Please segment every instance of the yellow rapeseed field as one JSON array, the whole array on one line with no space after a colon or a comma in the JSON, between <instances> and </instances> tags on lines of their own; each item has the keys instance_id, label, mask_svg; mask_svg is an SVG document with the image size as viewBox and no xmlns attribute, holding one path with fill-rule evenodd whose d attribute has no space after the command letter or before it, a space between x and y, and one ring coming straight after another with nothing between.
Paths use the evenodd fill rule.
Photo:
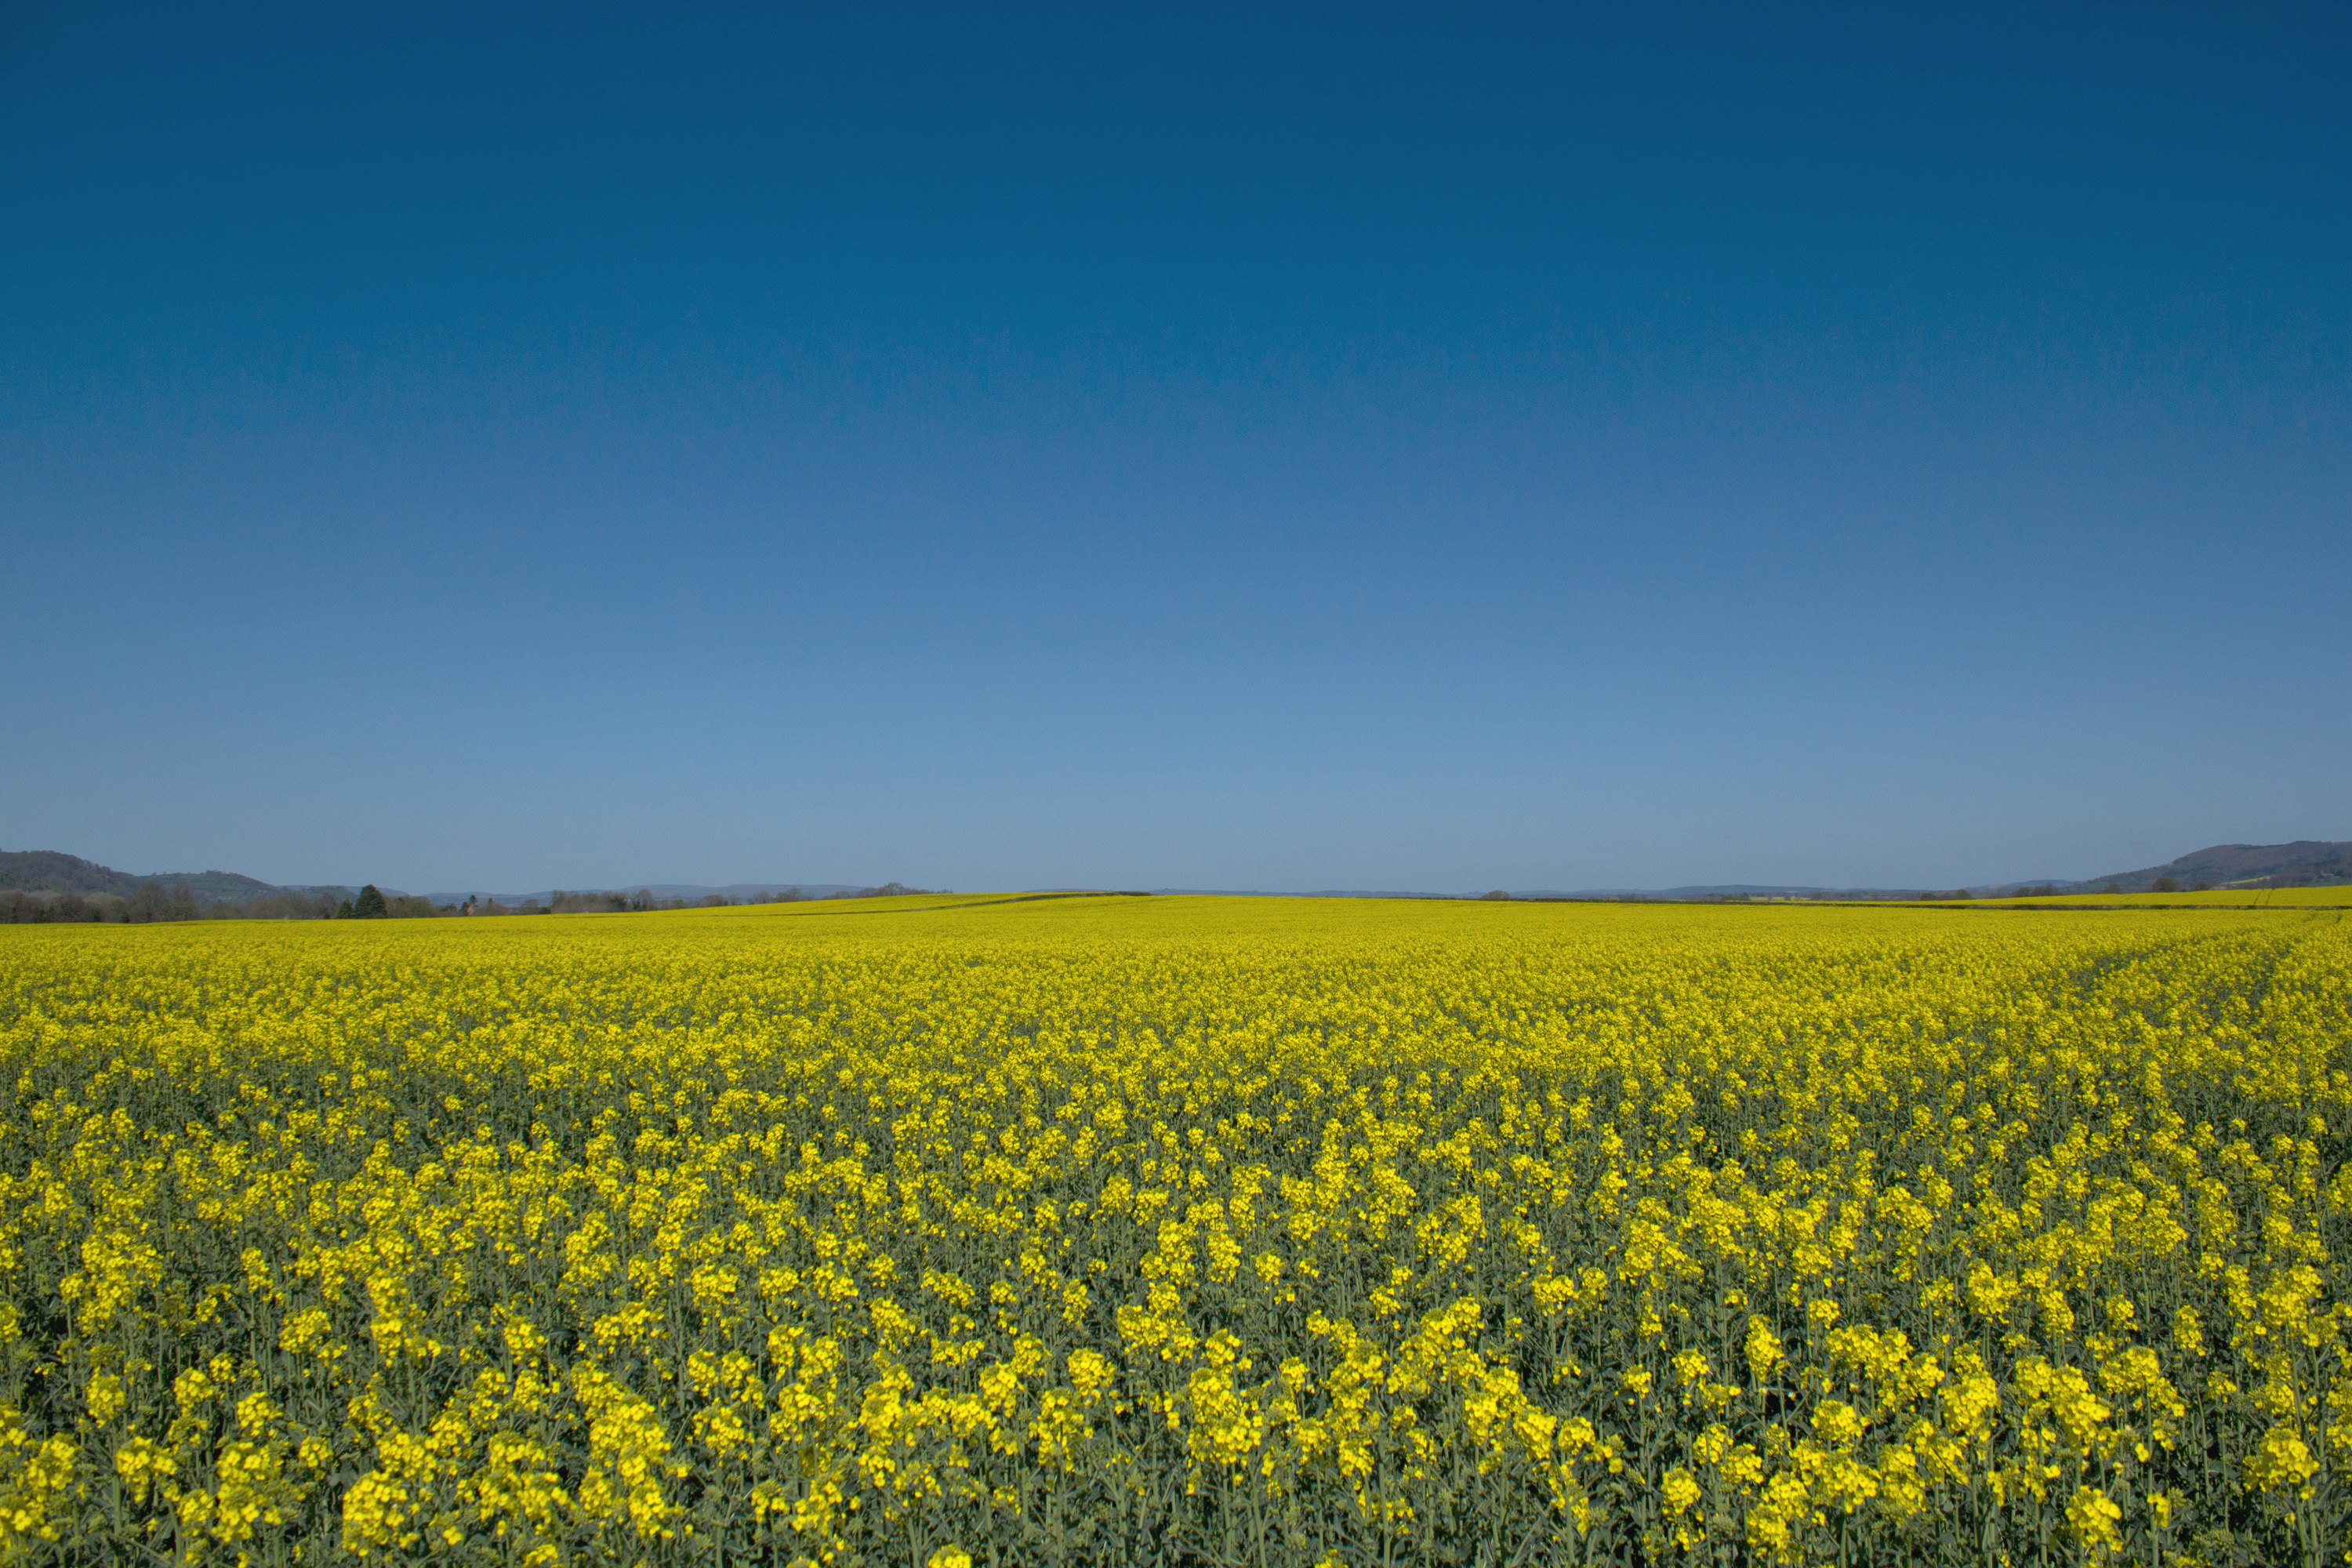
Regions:
<instances>
[{"instance_id":1,"label":"yellow rapeseed field","mask_svg":"<svg viewBox=\"0 0 2352 1568\"><path fill-rule=\"evenodd\" d=\"M0 1139L0 1558L55 1563L709 1563L971 1564L2336 1563L2352 1531L2352 1363L2347 1363L2352 930L2335 910L1977 910L1102 899L992 903L934 900L606 917L0 928L0 1064L14 1098Z\"/></svg>"}]
</instances>

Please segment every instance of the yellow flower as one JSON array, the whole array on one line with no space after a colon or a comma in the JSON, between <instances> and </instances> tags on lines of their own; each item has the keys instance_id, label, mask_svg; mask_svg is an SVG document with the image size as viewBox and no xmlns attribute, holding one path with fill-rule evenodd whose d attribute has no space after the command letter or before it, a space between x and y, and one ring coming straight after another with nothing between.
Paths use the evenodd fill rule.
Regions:
<instances>
[{"instance_id":1,"label":"yellow flower","mask_svg":"<svg viewBox=\"0 0 2352 1568\"><path fill-rule=\"evenodd\" d=\"M2078 1544L2095 1559L2103 1559L2108 1554L2122 1549L2124 1542L2116 1525L2122 1516L2121 1510L2105 1492L2087 1486L2079 1487L2066 1506L2066 1516Z\"/></svg>"},{"instance_id":2,"label":"yellow flower","mask_svg":"<svg viewBox=\"0 0 2352 1568\"><path fill-rule=\"evenodd\" d=\"M113 1561L155 1551L152 1519L194 1555L368 1559L879 1561L930 1539L941 1563L1024 1560L1081 1519L1100 1555L1147 1550L1168 1508L1262 1521L1299 1562L1451 1531L1470 1557L1629 1551L1624 1500L1649 1492L1654 1556L1732 1542L1759 1564L1900 1555L1927 1515L1967 1507L2014 1540L2049 1528L2086 1562L2252 1506L2305 1532L2352 1452L2352 1378L2336 1245L2352 1194L2326 1129L2352 1124L2352 928L2273 910L2140 910L2126 920L1987 910L1963 920L1868 908L896 897L496 920L6 927L0 955L0 1356L41 1399L0 1415L0 1555ZM2179 1468L2167 1452L2195 1430L2222 1461Z\"/></svg>"}]
</instances>

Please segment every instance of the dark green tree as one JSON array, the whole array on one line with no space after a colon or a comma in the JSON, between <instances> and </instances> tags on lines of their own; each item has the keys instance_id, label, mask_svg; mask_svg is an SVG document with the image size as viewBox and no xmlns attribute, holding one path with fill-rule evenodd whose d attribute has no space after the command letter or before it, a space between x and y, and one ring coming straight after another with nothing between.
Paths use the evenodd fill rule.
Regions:
<instances>
[{"instance_id":1,"label":"dark green tree","mask_svg":"<svg viewBox=\"0 0 2352 1568\"><path fill-rule=\"evenodd\" d=\"M377 919L389 918L385 897L374 884L367 884L362 889L352 904L352 918Z\"/></svg>"},{"instance_id":2,"label":"dark green tree","mask_svg":"<svg viewBox=\"0 0 2352 1568\"><path fill-rule=\"evenodd\" d=\"M123 918L133 922L195 920L201 914L193 889L184 884L175 884L167 888L152 879L141 884L125 902Z\"/></svg>"}]
</instances>

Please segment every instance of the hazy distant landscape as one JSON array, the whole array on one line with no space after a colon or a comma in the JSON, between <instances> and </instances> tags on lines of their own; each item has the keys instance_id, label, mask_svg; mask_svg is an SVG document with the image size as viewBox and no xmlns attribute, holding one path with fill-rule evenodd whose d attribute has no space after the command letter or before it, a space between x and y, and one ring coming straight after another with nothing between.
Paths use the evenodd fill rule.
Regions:
<instances>
[{"instance_id":1,"label":"hazy distant landscape","mask_svg":"<svg viewBox=\"0 0 2352 1568\"><path fill-rule=\"evenodd\" d=\"M871 885L816 882L639 883L609 889L411 893L378 885L276 885L228 871L130 873L57 850L0 851L0 923L59 921L153 921L205 918L335 919L373 890L393 917L491 914L612 912L942 891L892 882ZM2352 841L2299 840L2280 845L2221 845L2191 852L2165 864L2080 879L2040 879L1983 883L1958 889L1814 887L1748 884L1693 885L1661 889L1493 889L1483 892L1344 889L1288 890L1160 888L1153 893L1360 898L1488 898L1669 901L1854 900L2279 889L2352 884Z\"/></svg>"},{"instance_id":2,"label":"hazy distant landscape","mask_svg":"<svg viewBox=\"0 0 2352 1568\"><path fill-rule=\"evenodd\" d=\"M390 886L329 884L273 885L244 875L216 870L133 875L62 851L0 851L0 923L55 921L153 921L205 918L333 919L373 891L393 918L453 915L624 911L933 891L893 883L867 886L835 883L740 883L719 887L670 883L635 883L614 889L544 890L525 893L465 892L411 893Z\"/></svg>"}]
</instances>

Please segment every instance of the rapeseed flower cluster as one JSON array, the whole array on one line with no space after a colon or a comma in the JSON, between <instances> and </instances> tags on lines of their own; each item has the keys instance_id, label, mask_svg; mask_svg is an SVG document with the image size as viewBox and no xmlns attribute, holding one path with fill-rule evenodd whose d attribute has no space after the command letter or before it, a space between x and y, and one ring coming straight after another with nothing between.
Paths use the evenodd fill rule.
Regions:
<instances>
[{"instance_id":1,"label":"rapeseed flower cluster","mask_svg":"<svg viewBox=\"0 0 2352 1568\"><path fill-rule=\"evenodd\" d=\"M2352 935L2332 911L1999 912L1156 900L825 905L481 922L8 928L0 943L0 1562L1008 1563L2338 1562L2351 1535Z\"/></svg>"}]
</instances>

